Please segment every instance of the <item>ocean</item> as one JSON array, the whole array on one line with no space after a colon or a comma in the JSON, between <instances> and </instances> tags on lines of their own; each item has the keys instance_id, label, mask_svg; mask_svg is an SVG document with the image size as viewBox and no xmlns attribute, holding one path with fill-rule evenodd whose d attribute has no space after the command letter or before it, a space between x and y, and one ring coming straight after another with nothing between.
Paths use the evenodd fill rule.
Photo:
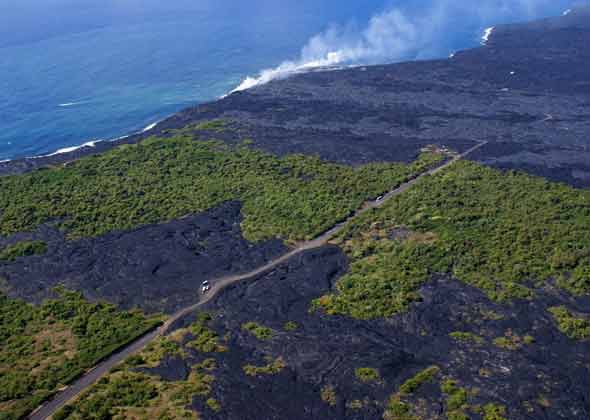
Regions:
<instances>
[{"instance_id":1,"label":"ocean","mask_svg":"<svg viewBox=\"0 0 590 420\"><path fill-rule=\"evenodd\" d=\"M158 2L154 0L131 1L123 8L118 1L82 0L78 3L65 0L51 0L46 6L24 0L20 6L0 6L0 46L0 160L46 154L94 140L107 140L138 131L185 107L218 98L241 85L245 87L317 65L372 64L404 60L446 57L454 51L477 46L485 29L498 22L509 22L562 13L573 1L515 0L482 0L476 5L466 1L435 0L422 2L375 0L310 0L286 1L254 0L239 2L234 0Z\"/></svg>"}]
</instances>

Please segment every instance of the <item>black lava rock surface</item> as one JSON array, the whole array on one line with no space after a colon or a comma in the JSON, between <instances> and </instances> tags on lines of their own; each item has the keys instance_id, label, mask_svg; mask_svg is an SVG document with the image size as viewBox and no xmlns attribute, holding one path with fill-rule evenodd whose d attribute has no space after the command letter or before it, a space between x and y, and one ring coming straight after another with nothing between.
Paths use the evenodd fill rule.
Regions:
<instances>
[{"instance_id":1,"label":"black lava rock surface","mask_svg":"<svg viewBox=\"0 0 590 420\"><path fill-rule=\"evenodd\" d=\"M71 289L81 290L90 300L103 299L125 308L140 307L150 312L163 311L170 313L199 301L200 282L229 274L246 272L263 265L270 259L286 252L286 246L278 239L254 244L247 241L241 236L241 205L237 202L227 202L221 206L204 213L161 224L141 227L131 231L110 233L99 237L70 241L57 229L46 226L31 234L20 234L0 240L0 246L17 240L30 239L46 241L49 251L43 255L20 258L15 262L0 264L0 277L7 279L9 295L37 301L47 297L54 285L62 284Z\"/></svg>"},{"instance_id":2,"label":"black lava rock surface","mask_svg":"<svg viewBox=\"0 0 590 420\"><path fill-rule=\"evenodd\" d=\"M535 301L519 301L506 305L495 304L478 290L451 278L443 277L433 279L421 289L422 302L413 306L409 312L386 320L362 321L310 312L310 301L329 291L338 277L346 270L346 259L337 247L324 247L301 255L269 273L226 289L206 308L214 317L214 325L221 337L229 333L228 351L219 355L214 393L222 408L221 412L206 418L227 420L382 419L384 404L403 382L419 371L433 365L440 367L442 377L452 377L465 387L479 390L473 402L481 404L492 402L506 406L509 420L590 419L590 402L587 397L590 386L590 343L574 342L559 332L546 309L551 306L563 304L586 312L590 311L590 298L574 299L549 286L539 292ZM443 419L444 400L437 382L423 387L412 397L424 410L424 419ZM264 365L269 359L283 358L287 367L277 375L247 376L242 369L245 364ZM504 336L508 331L519 336L531 335L535 341L514 350L505 349L493 344L493 339ZM251 320L276 332L271 340L259 340L240 327ZM376 383L362 383L355 376L355 368L372 367L379 371L381 380ZM457 343L449 334L456 331L471 332L483 338L483 343ZM327 385L332 385L338 398L333 407L321 400L321 389ZM285 331L284 324L289 321L297 324L295 331ZM350 405L353 400L367 402L361 410ZM189 317L176 326L181 327L190 323L195 317ZM203 412L199 402L195 399L195 408ZM474 414L470 418L477 420L481 416ZM538 403L543 398L546 404Z\"/></svg>"}]
</instances>

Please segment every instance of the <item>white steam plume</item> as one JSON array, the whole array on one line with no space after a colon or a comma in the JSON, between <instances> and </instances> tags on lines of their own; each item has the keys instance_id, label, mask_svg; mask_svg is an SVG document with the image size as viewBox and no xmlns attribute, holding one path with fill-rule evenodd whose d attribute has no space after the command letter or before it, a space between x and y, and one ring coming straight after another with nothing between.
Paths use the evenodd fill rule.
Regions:
<instances>
[{"instance_id":1,"label":"white steam plume","mask_svg":"<svg viewBox=\"0 0 590 420\"><path fill-rule=\"evenodd\" d=\"M350 30L334 27L321 34L314 36L302 50L300 59L296 61L287 61L275 68L263 70L256 78L250 77L246 78L233 92L240 91L277 79L285 77L295 73L304 72L314 68L334 66L362 62L369 63L379 61L387 57L399 57L408 53L425 36L419 30L415 23L411 22L400 10L394 9L373 17L367 28L355 37L349 34Z\"/></svg>"},{"instance_id":2,"label":"white steam plume","mask_svg":"<svg viewBox=\"0 0 590 420\"><path fill-rule=\"evenodd\" d=\"M552 4L550 0L482 0L475 2L468 0L433 0L426 10L421 10L419 15L408 14L397 8L387 10L371 18L366 28L361 31L355 31L349 27L332 27L325 32L313 37L302 50L299 59L284 62L275 68L263 70L258 76L246 78L233 92L242 91L271 81L316 68L338 66L348 64L371 64L411 59L430 58L440 54L445 32L453 30L458 16L468 18L483 26L491 20L512 18L531 19L539 15L540 11ZM493 31L488 28L481 37L484 44Z\"/></svg>"}]
</instances>

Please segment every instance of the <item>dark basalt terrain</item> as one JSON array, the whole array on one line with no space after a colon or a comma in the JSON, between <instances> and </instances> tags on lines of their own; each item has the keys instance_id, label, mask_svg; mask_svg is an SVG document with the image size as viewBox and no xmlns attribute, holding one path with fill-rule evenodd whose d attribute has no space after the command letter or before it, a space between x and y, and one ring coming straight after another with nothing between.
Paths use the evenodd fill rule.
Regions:
<instances>
[{"instance_id":1,"label":"dark basalt terrain","mask_svg":"<svg viewBox=\"0 0 590 420\"><path fill-rule=\"evenodd\" d=\"M337 247L325 247L296 258L269 273L227 289L205 309L215 314L214 324L220 336L230 332L229 350L217 357L215 396L223 410L205 418L247 420L266 419L380 419L384 410L383 403L405 381L417 372L436 364L444 376L451 377L468 389L480 389L472 403L484 404L492 402L507 406L510 420L532 419L545 420L589 418L590 408L586 393L590 386L590 344L572 341L559 332L546 309L564 303L585 312L590 311L590 299L573 299L548 286L534 302L519 301L509 305L495 305L482 293L451 278L435 278L421 289L422 301L405 314L381 321L359 321L309 312L309 302L332 288L333 283L346 269L346 260ZM424 419L444 419L444 401L436 381L419 390L411 397L413 401L426 400ZM287 367L278 374L249 377L241 369L246 364L265 365L265 357L283 358ZM508 331L519 337L530 335L534 341L514 349L503 348L493 343L494 339L504 336ZM259 340L241 328L242 324L253 321L276 332L270 340ZM355 377L355 368L370 367L378 370L381 378L376 383L363 383ZM482 342L457 343L449 334L457 331L470 332L482 337ZM332 406L321 400L321 389L328 385L334 388L337 402ZM154 372L165 370L164 376L185 370L174 365L177 361L170 360ZM298 327L292 331L284 331L285 322L295 322ZM354 400L363 401L363 409L351 407ZM196 399L195 408L201 412L206 411ZM539 399L547 399L546 407L538 404ZM474 414L471 419L482 418Z\"/></svg>"},{"instance_id":2,"label":"dark basalt terrain","mask_svg":"<svg viewBox=\"0 0 590 420\"><path fill-rule=\"evenodd\" d=\"M126 308L138 306L148 311L164 311L170 313L198 301L199 288L202 281L232 273L248 271L262 265L270 259L285 252L286 248L279 239L253 244L242 238L240 227L240 203L229 202L208 212L163 224L146 226L127 232L114 232L95 238L86 238L74 241L65 240L63 232L46 225L33 234L19 234L0 241L0 246L19 240L41 240L48 244L48 252L43 255L17 259L14 263L0 264L0 275L7 279L10 296L39 301L48 296L52 287L62 284L71 289L83 290L90 299L103 299Z\"/></svg>"}]
</instances>

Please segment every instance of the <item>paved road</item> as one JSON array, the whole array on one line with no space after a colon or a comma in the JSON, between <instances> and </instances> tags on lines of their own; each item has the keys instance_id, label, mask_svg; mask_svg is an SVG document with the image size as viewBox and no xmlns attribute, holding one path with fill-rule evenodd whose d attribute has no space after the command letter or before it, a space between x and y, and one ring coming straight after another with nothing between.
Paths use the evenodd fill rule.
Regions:
<instances>
[{"instance_id":1,"label":"paved road","mask_svg":"<svg viewBox=\"0 0 590 420\"><path fill-rule=\"evenodd\" d=\"M43 420L48 418L60 408L75 398L83 391L96 382L118 364L130 356L139 352L151 341L166 334L173 323L181 319L213 299L221 290L234 283L252 278L271 270L293 257L305 251L321 247L342 230L349 221L361 214L383 205L390 199L406 191L418 182L423 177L436 174L460 160L486 144L488 142L483 142L461 154L454 157L442 165L427 171L384 195L380 200L367 202L358 210L352 214L344 221L337 224L329 230L312 240L299 245L287 253L252 271L211 280L211 288L207 294L203 296L199 302L175 313L159 328L143 336L109 357L84 375L39 408L28 417L32 420Z\"/></svg>"}]
</instances>

